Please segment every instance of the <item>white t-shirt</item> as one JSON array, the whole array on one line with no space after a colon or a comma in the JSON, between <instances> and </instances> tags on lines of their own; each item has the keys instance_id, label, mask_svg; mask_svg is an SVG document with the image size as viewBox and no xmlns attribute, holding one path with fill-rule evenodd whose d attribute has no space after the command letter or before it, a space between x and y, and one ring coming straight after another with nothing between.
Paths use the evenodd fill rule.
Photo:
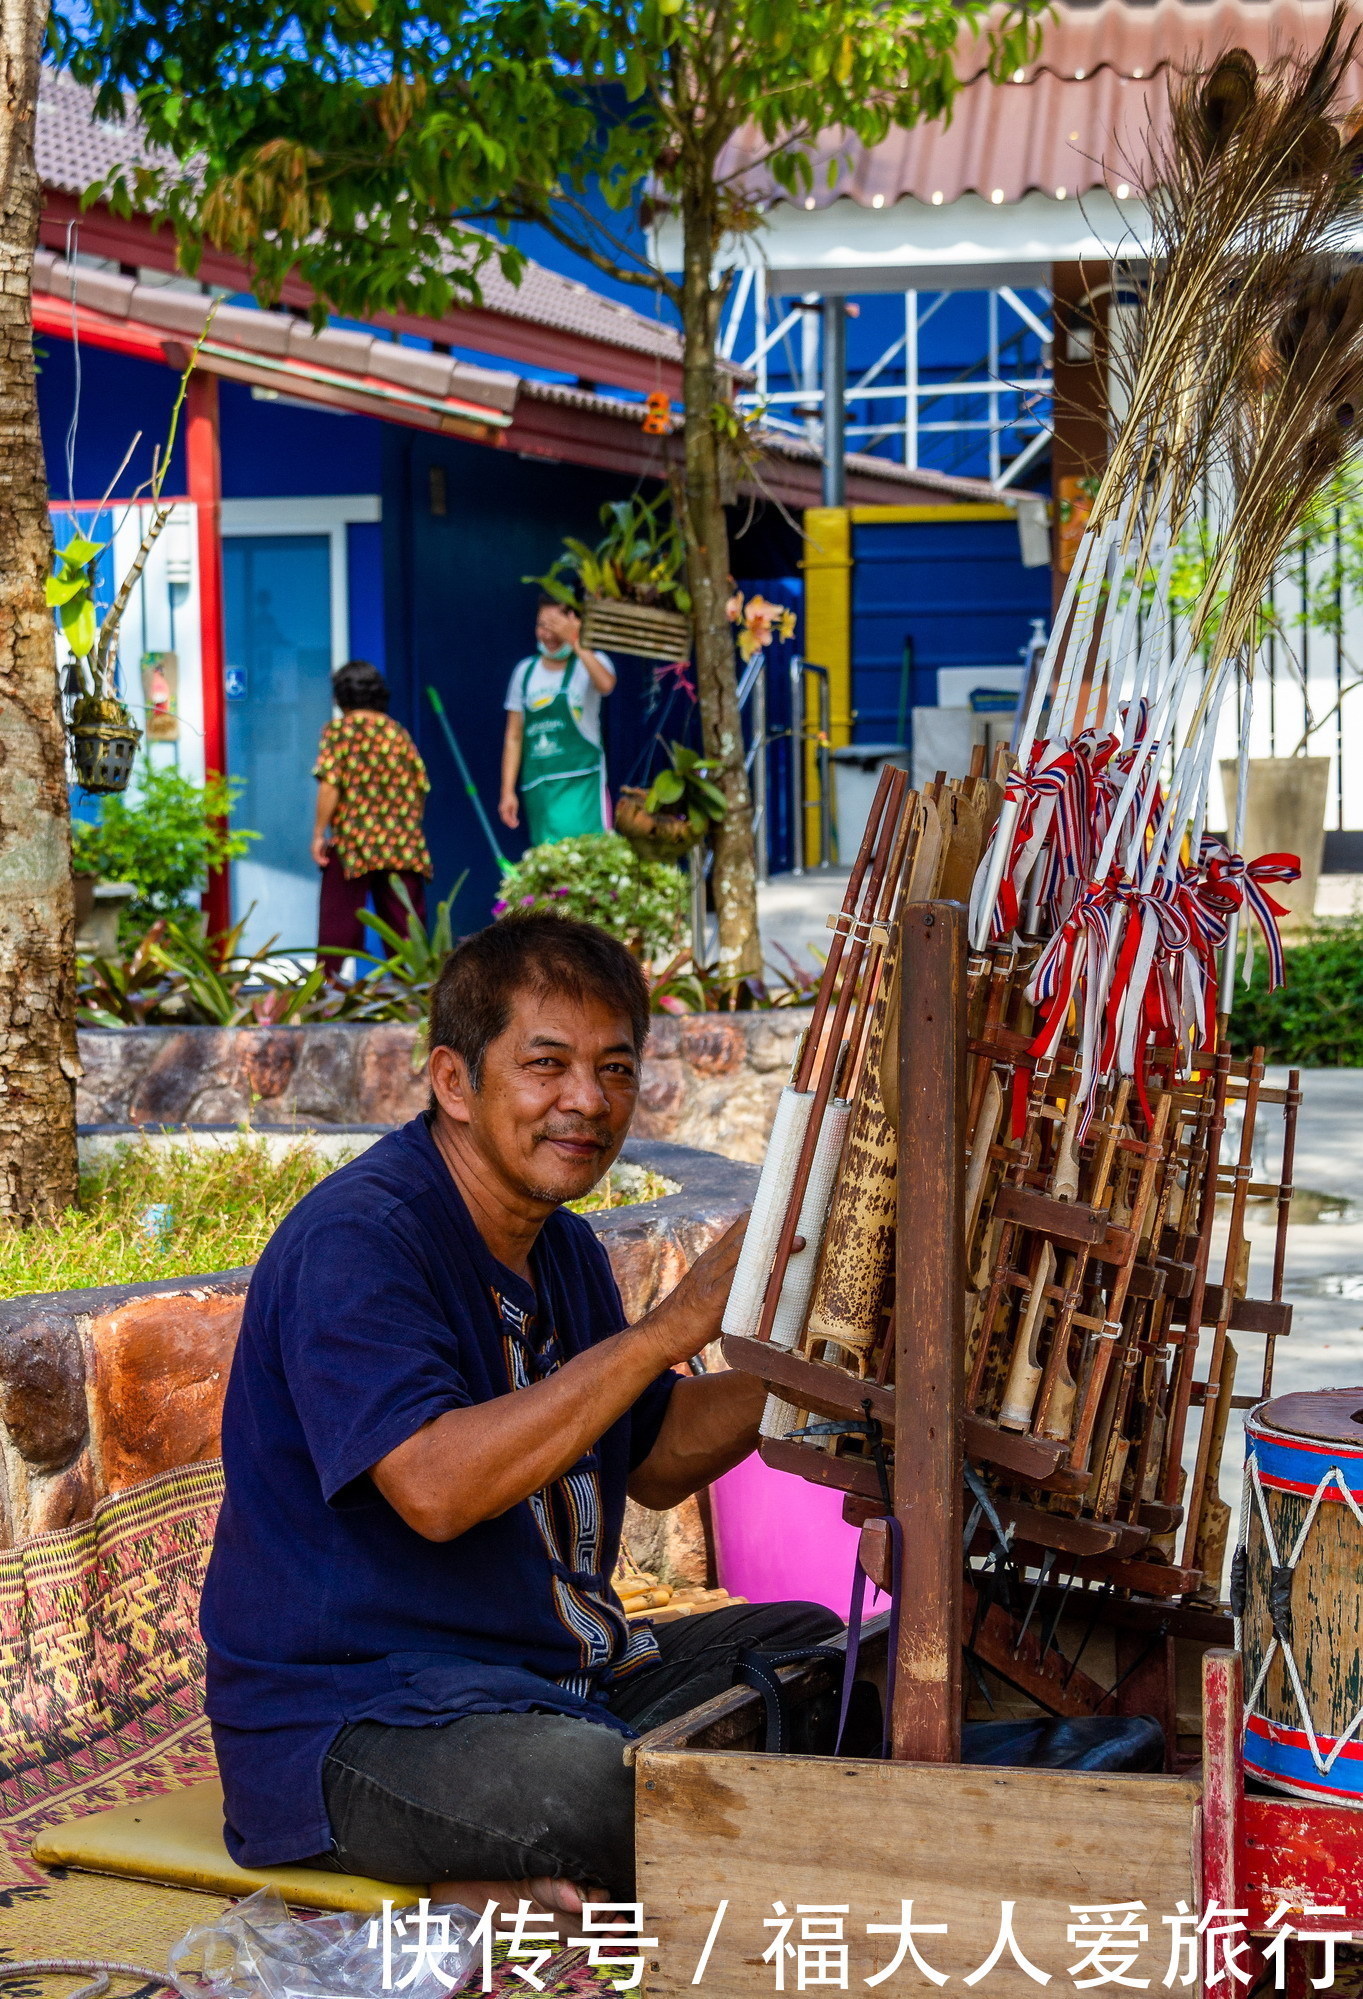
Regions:
<instances>
[{"instance_id":1,"label":"white t-shirt","mask_svg":"<svg viewBox=\"0 0 1363 1999\"><path fill-rule=\"evenodd\" d=\"M512 672L504 705L507 712L533 711L549 705L564 685L564 663L547 664L539 654L522 659ZM567 697L575 722L585 738L599 749L602 742L601 719L602 694L593 683L582 661L575 655L567 667ZM596 657L613 672L613 665L607 653L597 652ZM533 656L534 664L527 681L526 670Z\"/></svg>"}]
</instances>

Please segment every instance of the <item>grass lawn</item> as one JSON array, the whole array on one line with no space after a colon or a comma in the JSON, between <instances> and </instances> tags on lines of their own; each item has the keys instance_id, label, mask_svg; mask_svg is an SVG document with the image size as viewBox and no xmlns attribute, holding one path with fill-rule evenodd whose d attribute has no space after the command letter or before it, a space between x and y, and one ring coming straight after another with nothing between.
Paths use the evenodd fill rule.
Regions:
<instances>
[{"instance_id":1,"label":"grass lawn","mask_svg":"<svg viewBox=\"0 0 1363 1999\"><path fill-rule=\"evenodd\" d=\"M233 1143L192 1148L159 1141L130 1141L107 1163L81 1175L80 1204L54 1226L0 1231L0 1297L202 1274L254 1263L280 1220L335 1164L307 1135L276 1156L244 1134ZM612 1170L612 1186L598 1188L573 1207L581 1212L653 1199L675 1189L658 1175L623 1164Z\"/></svg>"}]
</instances>

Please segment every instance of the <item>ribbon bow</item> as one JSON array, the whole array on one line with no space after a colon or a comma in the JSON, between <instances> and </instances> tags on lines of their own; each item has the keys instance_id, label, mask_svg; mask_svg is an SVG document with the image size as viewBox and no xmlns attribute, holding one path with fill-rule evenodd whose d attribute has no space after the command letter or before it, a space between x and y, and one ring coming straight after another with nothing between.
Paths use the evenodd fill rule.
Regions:
<instances>
[{"instance_id":1,"label":"ribbon bow","mask_svg":"<svg viewBox=\"0 0 1363 1999\"><path fill-rule=\"evenodd\" d=\"M1268 991L1275 991L1284 980L1284 955L1277 919L1289 913L1286 906L1279 903L1260 886L1266 882L1290 882L1301 878L1300 857L1284 853L1268 853L1251 862L1227 850L1213 835L1203 840L1204 878L1203 899L1214 911L1229 914L1247 902L1263 935L1269 958Z\"/></svg>"}]
</instances>

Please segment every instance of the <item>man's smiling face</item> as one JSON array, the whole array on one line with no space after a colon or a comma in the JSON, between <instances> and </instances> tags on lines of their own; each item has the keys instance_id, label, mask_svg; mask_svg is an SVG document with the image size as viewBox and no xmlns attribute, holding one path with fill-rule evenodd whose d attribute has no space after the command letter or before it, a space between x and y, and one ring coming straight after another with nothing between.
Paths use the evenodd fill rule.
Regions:
<instances>
[{"instance_id":1,"label":"man's smiling face","mask_svg":"<svg viewBox=\"0 0 1363 1999\"><path fill-rule=\"evenodd\" d=\"M463 1062L444 1048L432 1051L432 1078L443 1113L465 1128L467 1138L509 1188L531 1201L555 1206L584 1195L612 1165L626 1136L638 1097L639 1067L628 1018L602 1001L522 990L515 995L506 1027L488 1044L477 1089L469 1087Z\"/></svg>"}]
</instances>

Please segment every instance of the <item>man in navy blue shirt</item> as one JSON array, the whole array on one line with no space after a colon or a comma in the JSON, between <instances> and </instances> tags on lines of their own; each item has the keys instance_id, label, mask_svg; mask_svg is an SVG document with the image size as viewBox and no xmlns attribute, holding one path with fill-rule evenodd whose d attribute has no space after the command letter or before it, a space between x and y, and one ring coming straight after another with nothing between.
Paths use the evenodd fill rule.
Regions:
<instances>
[{"instance_id":1,"label":"man in navy blue shirt","mask_svg":"<svg viewBox=\"0 0 1363 1999\"><path fill-rule=\"evenodd\" d=\"M754 1378L726 1371L695 1377L672 1371L717 1335L741 1236L741 1224L704 1254L660 1306L631 1328L594 1232L561 1204L584 1194L615 1160L633 1114L649 1017L646 982L630 953L596 928L549 915L504 919L454 951L432 995L429 1111L314 1188L274 1233L250 1288L224 1409L225 1497L202 1601L209 1711L225 1793L228 1849L247 1866L302 1862L425 1884L472 1905L512 1893L572 1914L585 1896L629 1896L633 1878L632 1770L622 1762L624 1741L729 1686L739 1651L821 1643L838 1621L815 1605L736 1607L659 1628L631 1627L611 1589L626 1494L661 1510L705 1485L755 1448L764 1390Z\"/></svg>"}]
</instances>

